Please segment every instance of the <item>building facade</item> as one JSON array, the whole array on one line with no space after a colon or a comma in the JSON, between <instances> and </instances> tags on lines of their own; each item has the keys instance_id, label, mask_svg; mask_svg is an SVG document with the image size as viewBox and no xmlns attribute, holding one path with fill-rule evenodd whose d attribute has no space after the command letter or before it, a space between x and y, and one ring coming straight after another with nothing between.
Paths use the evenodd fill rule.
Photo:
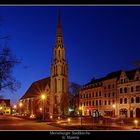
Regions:
<instances>
[{"instance_id":1,"label":"building facade","mask_svg":"<svg viewBox=\"0 0 140 140\"><path fill-rule=\"evenodd\" d=\"M56 117L67 114L68 106L68 65L66 61L65 51L62 33L62 29L61 25L60 14L58 17L58 22L56 36L55 44L54 49L54 56L53 61L51 65L51 73L50 77L45 78L37 81L33 83L27 91L22 97L19 102L19 110L20 114L24 114L31 115L31 116L39 114L43 112L45 112L45 116L52 116ZM45 101L42 101L41 99L41 95L44 94L45 96Z\"/></svg>"},{"instance_id":2,"label":"building facade","mask_svg":"<svg viewBox=\"0 0 140 140\"><path fill-rule=\"evenodd\" d=\"M10 115L11 113L10 99L0 99L0 115Z\"/></svg>"},{"instance_id":3,"label":"building facade","mask_svg":"<svg viewBox=\"0 0 140 140\"><path fill-rule=\"evenodd\" d=\"M122 70L110 73L104 77L99 79L94 79L90 82L84 85L79 92L80 104L82 108L82 115L96 115L116 117L140 117L140 69L134 69L136 70L132 70L126 71Z\"/></svg>"}]
</instances>

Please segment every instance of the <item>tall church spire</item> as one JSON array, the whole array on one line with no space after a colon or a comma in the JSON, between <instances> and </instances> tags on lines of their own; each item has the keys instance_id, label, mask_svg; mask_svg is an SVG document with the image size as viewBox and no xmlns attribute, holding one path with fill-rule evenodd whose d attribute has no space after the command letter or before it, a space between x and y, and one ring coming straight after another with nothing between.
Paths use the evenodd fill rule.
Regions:
<instances>
[{"instance_id":1,"label":"tall church spire","mask_svg":"<svg viewBox=\"0 0 140 140\"><path fill-rule=\"evenodd\" d=\"M62 34L62 30L61 21L60 10L58 13L58 22L57 27L56 38L55 47L64 47L63 39Z\"/></svg>"},{"instance_id":2,"label":"tall church spire","mask_svg":"<svg viewBox=\"0 0 140 140\"><path fill-rule=\"evenodd\" d=\"M60 115L65 114L67 112L68 102L68 66L66 62L65 54L65 50L63 41L62 32L61 20L60 15L60 11L58 15L58 20L56 33L56 37L54 51L54 59L52 64L51 65L51 94L50 96L52 101L51 102L51 107L50 114L52 114L52 113L59 116Z\"/></svg>"},{"instance_id":3,"label":"tall church spire","mask_svg":"<svg viewBox=\"0 0 140 140\"><path fill-rule=\"evenodd\" d=\"M61 25L61 21L60 10L58 13L58 18L57 31L57 37L62 37L62 30Z\"/></svg>"}]
</instances>

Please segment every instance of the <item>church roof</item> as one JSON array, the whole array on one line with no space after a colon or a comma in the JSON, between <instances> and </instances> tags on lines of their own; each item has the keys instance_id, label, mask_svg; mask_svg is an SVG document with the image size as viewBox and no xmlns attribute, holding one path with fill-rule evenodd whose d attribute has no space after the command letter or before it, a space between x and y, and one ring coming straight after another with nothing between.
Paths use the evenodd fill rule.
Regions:
<instances>
[{"instance_id":1,"label":"church roof","mask_svg":"<svg viewBox=\"0 0 140 140\"><path fill-rule=\"evenodd\" d=\"M29 88L26 92L21 98L20 100L28 98L30 98L38 96L41 92L45 91L46 86L48 85L50 88L50 77L45 78L34 82L33 82Z\"/></svg>"}]
</instances>

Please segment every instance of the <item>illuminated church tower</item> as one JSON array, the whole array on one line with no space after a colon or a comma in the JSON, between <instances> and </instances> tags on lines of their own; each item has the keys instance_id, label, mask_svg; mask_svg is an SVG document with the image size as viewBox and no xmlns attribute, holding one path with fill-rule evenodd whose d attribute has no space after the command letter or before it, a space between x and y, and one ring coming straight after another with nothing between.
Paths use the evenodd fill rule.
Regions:
<instances>
[{"instance_id":1,"label":"illuminated church tower","mask_svg":"<svg viewBox=\"0 0 140 140\"><path fill-rule=\"evenodd\" d=\"M65 115L67 114L68 106L68 65L66 61L65 52L64 44L62 35L61 22L60 17L60 13L58 17L58 22L56 36L54 51L54 56L53 61L51 65L51 89L50 98L51 96L50 104L51 106L50 111L50 115L56 116Z\"/></svg>"}]
</instances>

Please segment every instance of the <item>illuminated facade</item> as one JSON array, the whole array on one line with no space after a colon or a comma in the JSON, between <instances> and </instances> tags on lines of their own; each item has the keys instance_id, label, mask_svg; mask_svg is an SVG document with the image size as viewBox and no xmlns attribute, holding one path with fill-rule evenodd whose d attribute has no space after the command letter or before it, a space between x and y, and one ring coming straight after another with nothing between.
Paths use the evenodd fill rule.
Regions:
<instances>
[{"instance_id":1,"label":"illuminated facade","mask_svg":"<svg viewBox=\"0 0 140 140\"><path fill-rule=\"evenodd\" d=\"M0 99L0 114L3 115L10 115L11 114L11 110L10 101L9 99Z\"/></svg>"},{"instance_id":2,"label":"illuminated facade","mask_svg":"<svg viewBox=\"0 0 140 140\"><path fill-rule=\"evenodd\" d=\"M23 105L21 108L19 105L19 109L21 113L21 114L34 115L44 112L43 109L44 107L46 117L47 116L52 116L56 117L67 114L68 102L68 66L66 61L64 44L62 34L61 23L60 18L60 14L58 17L58 22L56 36L54 51L54 57L53 61L51 65L51 76L47 78L42 79L33 83L31 86L19 101L23 103ZM43 105L41 98L41 94L44 94L46 98L45 99L45 105Z\"/></svg>"},{"instance_id":3,"label":"illuminated facade","mask_svg":"<svg viewBox=\"0 0 140 140\"><path fill-rule=\"evenodd\" d=\"M138 69L134 69L136 70L124 71L122 70L115 72L110 73L104 77L99 79L94 79L90 82L84 85L82 89L80 90L79 94L80 102L80 106L82 106L82 114L85 115L94 115L95 112L98 112L98 115L104 116L119 117L140 117L140 70Z\"/></svg>"}]
</instances>

